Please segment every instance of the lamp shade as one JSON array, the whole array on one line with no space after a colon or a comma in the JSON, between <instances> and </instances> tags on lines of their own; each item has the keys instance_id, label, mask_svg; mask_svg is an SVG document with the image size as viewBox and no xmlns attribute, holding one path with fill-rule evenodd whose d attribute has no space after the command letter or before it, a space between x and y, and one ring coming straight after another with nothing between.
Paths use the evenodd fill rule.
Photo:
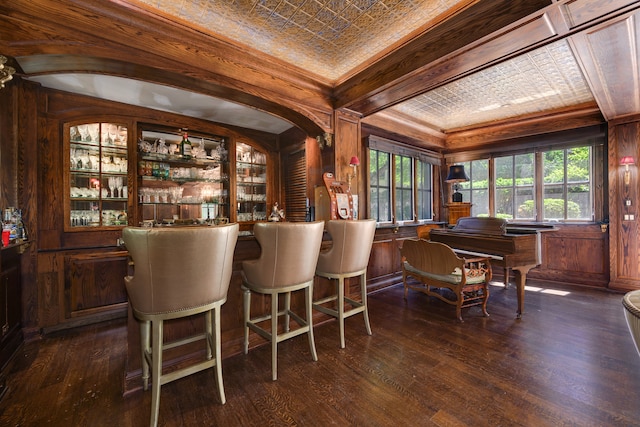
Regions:
<instances>
[{"instance_id":1,"label":"lamp shade","mask_svg":"<svg viewBox=\"0 0 640 427\"><path fill-rule=\"evenodd\" d=\"M623 156L620 161L620 165L633 165L634 163L634 158L631 156Z\"/></svg>"},{"instance_id":2,"label":"lamp shade","mask_svg":"<svg viewBox=\"0 0 640 427\"><path fill-rule=\"evenodd\" d=\"M452 183L460 182L469 181L469 177L466 174L464 170L464 165L451 165L449 171L449 173L446 179L446 182L454 182Z\"/></svg>"},{"instance_id":3,"label":"lamp shade","mask_svg":"<svg viewBox=\"0 0 640 427\"><path fill-rule=\"evenodd\" d=\"M353 156L350 161L350 166L359 166L360 164L360 162L357 156Z\"/></svg>"}]
</instances>

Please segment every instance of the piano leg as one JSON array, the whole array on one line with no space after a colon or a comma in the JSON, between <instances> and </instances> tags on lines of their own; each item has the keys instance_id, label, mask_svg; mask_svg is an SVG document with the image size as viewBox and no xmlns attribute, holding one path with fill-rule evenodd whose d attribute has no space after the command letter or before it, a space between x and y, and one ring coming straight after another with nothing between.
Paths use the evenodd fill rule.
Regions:
<instances>
[{"instance_id":1,"label":"piano leg","mask_svg":"<svg viewBox=\"0 0 640 427\"><path fill-rule=\"evenodd\" d=\"M517 314L516 318L521 320L524 309L524 300L525 292L526 276L529 270L535 266L530 265L528 266L521 266L511 268L515 271L514 278L516 283L517 293Z\"/></svg>"},{"instance_id":2,"label":"piano leg","mask_svg":"<svg viewBox=\"0 0 640 427\"><path fill-rule=\"evenodd\" d=\"M509 284L510 276L510 270L508 267L504 267L504 287L505 289L508 288Z\"/></svg>"}]
</instances>

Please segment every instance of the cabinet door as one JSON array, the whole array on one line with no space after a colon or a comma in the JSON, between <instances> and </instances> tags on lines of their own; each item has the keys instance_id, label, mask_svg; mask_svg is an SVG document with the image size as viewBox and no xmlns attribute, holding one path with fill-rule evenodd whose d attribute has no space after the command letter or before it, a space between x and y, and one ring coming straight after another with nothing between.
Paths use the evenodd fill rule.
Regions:
<instances>
[{"instance_id":1,"label":"cabinet door","mask_svg":"<svg viewBox=\"0 0 640 427\"><path fill-rule=\"evenodd\" d=\"M11 266L0 273L0 316L1 332L2 342L11 331L19 328L21 320L20 279L20 273L17 266Z\"/></svg>"},{"instance_id":2,"label":"cabinet door","mask_svg":"<svg viewBox=\"0 0 640 427\"><path fill-rule=\"evenodd\" d=\"M90 315L115 309L126 303L127 298L124 280L128 270L128 253L124 251L81 254L66 255L65 260L65 318L70 318Z\"/></svg>"},{"instance_id":3,"label":"cabinet door","mask_svg":"<svg viewBox=\"0 0 640 427\"><path fill-rule=\"evenodd\" d=\"M267 154L246 143L237 142L236 147L236 179L237 221L241 223L248 222L263 221L267 219Z\"/></svg>"},{"instance_id":4,"label":"cabinet door","mask_svg":"<svg viewBox=\"0 0 640 427\"><path fill-rule=\"evenodd\" d=\"M180 154L181 134L162 131L142 130L138 145L138 160L137 164L139 208L140 215L139 222L152 221L156 223L170 223L175 221L220 223L229 221L229 182L227 141L223 136L203 136L192 133L188 135L192 148L190 157L186 157Z\"/></svg>"},{"instance_id":5,"label":"cabinet door","mask_svg":"<svg viewBox=\"0 0 640 427\"><path fill-rule=\"evenodd\" d=\"M97 123L84 123L64 126L68 142L69 154L65 163L68 171L65 189L68 202L66 206L66 230L78 230L90 227L113 227L124 226L128 224L127 153L128 129L123 124L95 122Z\"/></svg>"}]
</instances>

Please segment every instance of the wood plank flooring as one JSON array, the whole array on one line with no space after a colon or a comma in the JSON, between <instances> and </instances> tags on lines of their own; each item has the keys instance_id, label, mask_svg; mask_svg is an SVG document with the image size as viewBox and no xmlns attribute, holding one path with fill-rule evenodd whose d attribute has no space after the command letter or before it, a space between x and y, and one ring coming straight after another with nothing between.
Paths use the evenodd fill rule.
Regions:
<instances>
[{"instance_id":1,"label":"wood plank flooring","mask_svg":"<svg viewBox=\"0 0 640 427\"><path fill-rule=\"evenodd\" d=\"M336 322L315 326L318 363L311 360L306 335L279 344L279 380L271 382L269 346L264 346L223 360L223 373L227 403L220 406L211 370L162 386L160 409L160 426L598 426L640 426L640 362L624 320L620 294L576 287L554 285L530 280L529 285L540 288L526 291L524 320L515 320L515 287L490 286L489 318L482 317L479 307L463 310L464 324L455 320L454 307L414 292L405 303L401 284L368 296L373 335L367 336L361 316L349 318L346 324L346 349L340 349ZM52 336L24 346L9 369L7 394L0 403L0 426L148 426L151 392L135 392L123 398L122 383L125 366L126 327L123 321L113 321Z\"/></svg>"}]
</instances>

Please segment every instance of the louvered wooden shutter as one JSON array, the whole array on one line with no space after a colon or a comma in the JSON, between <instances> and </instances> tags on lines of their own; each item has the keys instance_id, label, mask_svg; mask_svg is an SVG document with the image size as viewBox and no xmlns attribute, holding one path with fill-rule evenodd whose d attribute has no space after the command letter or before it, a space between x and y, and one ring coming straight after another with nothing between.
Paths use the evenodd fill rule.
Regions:
<instances>
[{"instance_id":1,"label":"louvered wooden shutter","mask_svg":"<svg viewBox=\"0 0 640 427\"><path fill-rule=\"evenodd\" d=\"M285 173L286 221L305 221L306 217L306 205L307 195L306 191L307 183L306 158L304 150L300 150L290 154L287 159Z\"/></svg>"}]
</instances>

